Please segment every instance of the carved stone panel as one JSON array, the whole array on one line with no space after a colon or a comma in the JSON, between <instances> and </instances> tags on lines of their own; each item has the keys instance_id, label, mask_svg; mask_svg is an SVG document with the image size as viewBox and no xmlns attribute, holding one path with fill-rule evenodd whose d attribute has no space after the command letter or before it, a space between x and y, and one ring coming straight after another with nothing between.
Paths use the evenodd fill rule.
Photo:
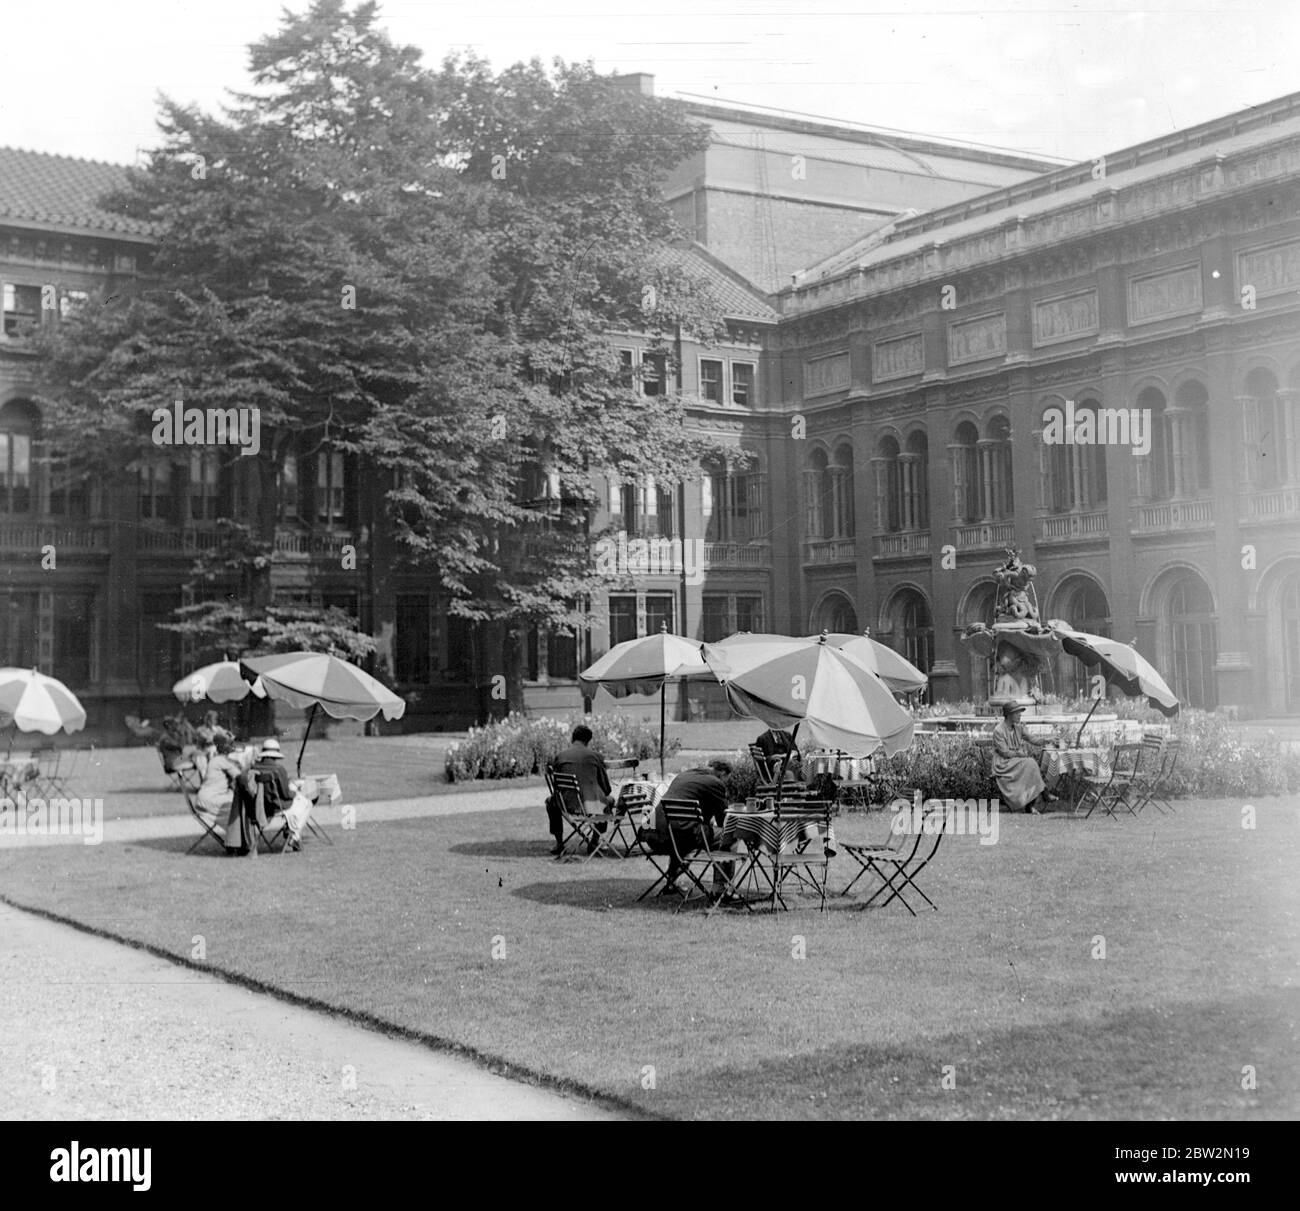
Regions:
<instances>
[{"instance_id":1,"label":"carved stone panel","mask_svg":"<svg viewBox=\"0 0 1300 1211\"><path fill-rule=\"evenodd\" d=\"M1247 286L1253 286L1256 295L1261 297L1281 293L1300 286L1300 240L1286 243L1246 250L1238 254L1237 273L1238 291Z\"/></svg>"},{"instance_id":2,"label":"carved stone panel","mask_svg":"<svg viewBox=\"0 0 1300 1211\"><path fill-rule=\"evenodd\" d=\"M873 346L873 382L883 382L919 373L924 370L924 355L922 335L918 332L888 340L875 342Z\"/></svg>"},{"instance_id":3,"label":"carved stone panel","mask_svg":"<svg viewBox=\"0 0 1300 1211\"><path fill-rule=\"evenodd\" d=\"M850 384L850 361L848 352L844 351L804 362L804 394L808 396L826 393L847 388Z\"/></svg>"},{"instance_id":4,"label":"carved stone panel","mask_svg":"<svg viewBox=\"0 0 1300 1211\"><path fill-rule=\"evenodd\" d=\"M1130 278L1128 284L1128 324L1136 325L1173 317L1197 313L1202 309L1201 268L1199 262L1159 273Z\"/></svg>"},{"instance_id":5,"label":"carved stone panel","mask_svg":"<svg viewBox=\"0 0 1300 1211\"><path fill-rule=\"evenodd\" d=\"M1006 349L1006 332L1005 313L1000 312L954 323L948 325L948 361L951 366L1005 355Z\"/></svg>"},{"instance_id":6,"label":"carved stone panel","mask_svg":"<svg viewBox=\"0 0 1300 1211\"><path fill-rule=\"evenodd\" d=\"M1033 345L1038 347L1097 333L1099 326L1098 293L1095 288L1072 294L1036 302L1033 307Z\"/></svg>"}]
</instances>

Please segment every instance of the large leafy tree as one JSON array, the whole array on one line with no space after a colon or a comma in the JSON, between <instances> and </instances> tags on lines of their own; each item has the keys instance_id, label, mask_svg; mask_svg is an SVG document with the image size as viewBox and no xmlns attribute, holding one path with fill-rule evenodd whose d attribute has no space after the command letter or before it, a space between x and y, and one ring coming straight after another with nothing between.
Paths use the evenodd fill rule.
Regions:
<instances>
[{"instance_id":1,"label":"large leafy tree","mask_svg":"<svg viewBox=\"0 0 1300 1211\"><path fill-rule=\"evenodd\" d=\"M594 577L585 535L593 472L654 476L663 483L692 473L706 447L688 429L681 400L670 393L647 397L625 380L605 332L649 331L668 357L683 330L710 337L722 330L714 303L663 251L673 232L657 186L663 172L700 146L703 135L668 104L623 92L585 66L521 64L496 76L480 60L450 60L433 72L378 28L375 5L318 0L250 49L251 91L236 94L221 117L164 101L160 145L108 206L156 225L158 244L141 288L93 303L41 335L52 436L82 468L110 476L160 453L151 443L153 410L181 398L189 407L259 408L263 447L247 477L249 519L258 542L274 541L279 473L291 443L351 451L381 476L388 519L412 561L430 567L457 612L484 623L517 706L522 696L522 627L537 621L575 621ZM271 610L269 559L242 589L254 614Z\"/></svg>"}]
</instances>

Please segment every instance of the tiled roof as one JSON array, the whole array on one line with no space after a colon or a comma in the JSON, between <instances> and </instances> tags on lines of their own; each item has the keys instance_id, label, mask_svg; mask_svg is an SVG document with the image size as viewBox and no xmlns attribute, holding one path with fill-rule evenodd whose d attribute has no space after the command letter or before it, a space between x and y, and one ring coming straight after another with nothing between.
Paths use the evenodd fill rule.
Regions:
<instances>
[{"instance_id":1,"label":"tiled roof","mask_svg":"<svg viewBox=\"0 0 1300 1211\"><path fill-rule=\"evenodd\" d=\"M728 318L775 323L780 319L779 313L767 302L764 293L714 256L703 246L693 241L665 249L665 255L669 261L695 272L705 279Z\"/></svg>"},{"instance_id":2,"label":"tiled roof","mask_svg":"<svg viewBox=\"0 0 1300 1211\"><path fill-rule=\"evenodd\" d=\"M120 187L126 182L126 166L0 146L0 223L7 221L48 227L118 235L149 236L152 231L148 223L108 212L96 204L105 193Z\"/></svg>"}]
</instances>

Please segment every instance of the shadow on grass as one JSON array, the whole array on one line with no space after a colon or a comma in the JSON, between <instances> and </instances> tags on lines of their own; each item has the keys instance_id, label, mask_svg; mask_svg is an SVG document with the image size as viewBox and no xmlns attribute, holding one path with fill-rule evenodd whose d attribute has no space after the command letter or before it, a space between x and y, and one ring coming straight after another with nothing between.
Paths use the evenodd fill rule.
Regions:
<instances>
[{"instance_id":1,"label":"shadow on grass","mask_svg":"<svg viewBox=\"0 0 1300 1211\"><path fill-rule=\"evenodd\" d=\"M1152 1119L1209 1118L1229 1121L1294 1117L1300 1107L1300 990L1273 988L1237 997L1210 1001L1180 1001L1107 1012L1092 1020L1063 1016L1049 1024L998 1029L986 1025L905 1046L853 1046L804 1051L747 1065L715 1067L698 1084L695 1118L723 1117L735 1107L730 1091L740 1079L749 1091L746 1114L789 1113L796 1103L808 1118L875 1119ZM1243 1078L1244 1064L1261 1075L1256 1083ZM949 1068L947 1085L939 1078Z\"/></svg>"},{"instance_id":2,"label":"shadow on grass","mask_svg":"<svg viewBox=\"0 0 1300 1211\"><path fill-rule=\"evenodd\" d=\"M550 858L551 841L547 840L538 840L508 838L493 840L475 841L450 846L448 852L460 855L495 858Z\"/></svg>"},{"instance_id":3,"label":"shadow on grass","mask_svg":"<svg viewBox=\"0 0 1300 1211\"><path fill-rule=\"evenodd\" d=\"M595 877L527 884L514 888L512 894L520 898L544 905L576 908L599 912L606 912L617 909L652 911L658 908L667 908L669 912L678 901L677 897L666 897L662 899L652 896L638 902L637 897L651 884L651 878L603 878Z\"/></svg>"}]
</instances>

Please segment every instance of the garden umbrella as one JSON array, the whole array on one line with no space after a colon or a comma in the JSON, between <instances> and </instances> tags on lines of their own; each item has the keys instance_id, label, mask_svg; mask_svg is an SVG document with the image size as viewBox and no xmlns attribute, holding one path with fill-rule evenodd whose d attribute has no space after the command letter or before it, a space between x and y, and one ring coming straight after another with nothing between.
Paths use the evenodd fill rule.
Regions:
<instances>
[{"instance_id":1,"label":"garden umbrella","mask_svg":"<svg viewBox=\"0 0 1300 1211\"><path fill-rule=\"evenodd\" d=\"M226 659L201 667L174 684L173 693L180 702L192 702L206 699L218 703L225 703L242 700L251 692L262 698L266 694L259 686L250 683L242 676L239 663Z\"/></svg>"},{"instance_id":2,"label":"garden umbrella","mask_svg":"<svg viewBox=\"0 0 1300 1211\"><path fill-rule=\"evenodd\" d=\"M792 733L792 739L801 727L818 743L858 756L869 755L883 746L889 756L905 749L911 744L914 721L895 700L889 688L874 671L853 656L830 644L824 636L813 640L785 636L740 634L703 648L704 659L723 685L732 709Z\"/></svg>"},{"instance_id":3,"label":"garden umbrella","mask_svg":"<svg viewBox=\"0 0 1300 1211\"><path fill-rule=\"evenodd\" d=\"M299 651L240 660L244 678L253 681L253 692L258 692L259 686L272 697L300 708L312 707L298 756L299 774L306 742L318 708L333 718L369 720L382 711L386 719L400 718L405 710L406 702L360 668L328 654Z\"/></svg>"},{"instance_id":4,"label":"garden umbrella","mask_svg":"<svg viewBox=\"0 0 1300 1211\"><path fill-rule=\"evenodd\" d=\"M43 675L36 669L0 668L0 715L6 716L17 730L38 732L50 736L63 729L70 733L83 729L86 721L86 712L74 694L57 679ZM10 751L13 737L11 732Z\"/></svg>"},{"instance_id":5,"label":"garden umbrella","mask_svg":"<svg viewBox=\"0 0 1300 1211\"><path fill-rule=\"evenodd\" d=\"M866 633L860 635L824 633L829 644L849 653L875 672L894 693L911 693L924 688L928 683L928 677L893 649L873 639ZM809 639L815 641L820 636L813 636Z\"/></svg>"},{"instance_id":6,"label":"garden umbrella","mask_svg":"<svg viewBox=\"0 0 1300 1211\"><path fill-rule=\"evenodd\" d=\"M699 644L667 632L666 624L661 624L659 633L617 644L579 675L579 686L584 696L590 699L601 686L617 699L632 694L652 694L657 691L660 696L660 737L659 752L660 776L664 777L664 745L666 726L666 681L671 678L695 675L712 676L701 654Z\"/></svg>"},{"instance_id":7,"label":"garden umbrella","mask_svg":"<svg viewBox=\"0 0 1300 1211\"><path fill-rule=\"evenodd\" d=\"M1099 668L1110 682L1117 685L1130 697L1146 696L1150 704L1167 716L1176 716L1180 706L1179 701L1158 672L1132 646L1110 638L1077 631L1060 621L1052 620L1049 625L1064 650L1081 661L1087 668Z\"/></svg>"}]
</instances>

